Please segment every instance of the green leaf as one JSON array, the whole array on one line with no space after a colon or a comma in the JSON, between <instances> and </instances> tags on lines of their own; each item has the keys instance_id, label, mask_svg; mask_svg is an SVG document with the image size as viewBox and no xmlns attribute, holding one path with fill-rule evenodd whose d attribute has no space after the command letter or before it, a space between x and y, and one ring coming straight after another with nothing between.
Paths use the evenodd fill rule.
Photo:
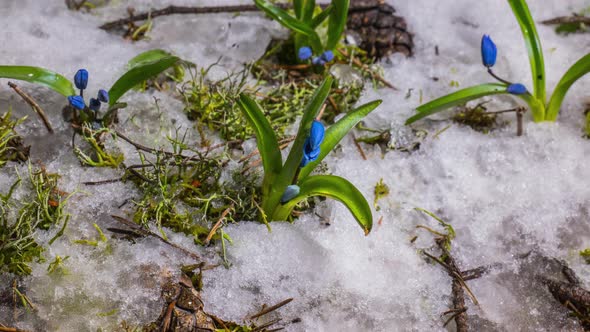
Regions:
<instances>
[{"instance_id":1,"label":"green leaf","mask_svg":"<svg viewBox=\"0 0 590 332\"><path fill-rule=\"evenodd\" d=\"M326 49L333 50L336 46L340 40L343 32L346 26L349 4L350 0L333 0L332 3L333 9L330 15L329 23L328 28L328 40L326 45Z\"/></svg>"},{"instance_id":2,"label":"green leaf","mask_svg":"<svg viewBox=\"0 0 590 332\"><path fill-rule=\"evenodd\" d=\"M6 78L25 81L44 85L61 94L67 97L76 94L72 83L68 79L57 73L43 68L30 66L0 66L0 78Z\"/></svg>"},{"instance_id":3,"label":"green leaf","mask_svg":"<svg viewBox=\"0 0 590 332\"><path fill-rule=\"evenodd\" d=\"M312 47L317 54L323 51L320 39L314 29L293 17L291 16L285 11L277 7L265 0L255 0L256 6L272 18L285 27L297 33L299 33L309 37Z\"/></svg>"},{"instance_id":4,"label":"green leaf","mask_svg":"<svg viewBox=\"0 0 590 332\"><path fill-rule=\"evenodd\" d=\"M280 207L275 215L275 220L286 220L290 213L297 203L311 196L325 196L340 201L347 207L363 230L367 236L372 228L372 213L368 203L360 191L346 179L337 176L329 175L319 175L317 176L311 176L302 181L299 185L300 191L299 195Z\"/></svg>"},{"instance_id":5,"label":"green leaf","mask_svg":"<svg viewBox=\"0 0 590 332\"><path fill-rule=\"evenodd\" d=\"M535 24L532 18L527 4L525 0L508 0L514 14L520 26L525 42L528 53L531 69L534 88L533 96L544 104L546 101L545 78L544 60L543 56L542 47L537 33Z\"/></svg>"},{"instance_id":6,"label":"green leaf","mask_svg":"<svg viewBox=\"0 0 590 332\"><path fill-rule=\"evenodd\" d=\"M428 116L441 111L467 102L484 96L506 93L507 85L502 83L488 83L466 88L444 96L429 102L420 106L416 109L418 113L406 120L406 126L421 119Z\"/></svg>"},{"instance_id":7,"label":"green leaf","mask_svg":"<svg viewBox=\"0 0 590 332\"><path fill-rule=\"evenodd\" d=\"M241 93L237 102L255 132L258 150L259 150L265 174L272 173L277 174L280 172L282 165L282 158L279 147L277 138L269 122L264 115L264 113L256 102L245 94Z\"/></svg>"},{"instance_id":8,"label":"green leaf","mask_svg":"<svg viewBox=\"0 0 590 332\"><path fill-rule=\"evenodd\" d=\"M286 161L278 177L272 185L271 191L267 201L263 203L263 209L268 215L272 216L275 209L279 202L281 196L287 186L291 184L302 160L304 143L309 134L312 123L319 111L322 107L330 91L333 81L332 77L328 76L316 90L305 110L301 120L297 135Z\"/></svg>"},{"instance_id":9,"label":"green leaf","mask_svg":"<svg viewBox=\"0 0 590 332\"><path fill-rule=\"evenodd\" d=\"M589 72L590 72L590 54L587 54L570 67L560 80L555 89L548 104L546 114L546 120L555 121L557 117L564 98L571 86L580 78Z\"/></svg>"},{"instance_id":10,"label":"green leaf","mask_svg":"<svg viewBox=\"0 0 590 332\"><path fill-rule=\"evenodd\" d=\"M328 18L334 9L334 6L330 4L328 7L327 7L317 15L314 17L310 24L311 28L315 29L321 24L325 21L326 18Z\"/></svg>"},{"instance_id":11,"label":"green leaf","mask_svg":"<svg viewBox=\"0 0 590 332\"><path fill-rule=\"evenodd\" d=\"M108 92L109 96L109 106L113 105L129 90L138 84L148 79L156 76L180 61L179 57L173 56L166 56L150 62L144 62L137 64L120 77L113 85Z\"/></svg>"},{"instance_id":12,"label":"green leaf","mask_svg":"<svg viewBox=\"0 0 590 332\"><path fill-rule=\"evenodd\" d=\"M316 3L315 4L315 0L294 0L294 9L297 19L298 19L305 24L308 25L310 24L312 19Z\"/></svg>"},{"instance_id":13,"label":"green leaf","mask_svg":"<svg viewBox=\"0 0 590 332\"><path fill-rule=\"evenodd\" d=\"M326 131L324 139L320 146L320 154L316 161L311 162L302 169L298 178L302 180L308 176L315 168L336 146L348 133L359 122L366 116L381 104L382 100L377 100L365 104L349 112L337 122L328 128Z\"/></svg>"},{"instance_id":14,"label":"green leaf","mask_svg":"<svg viewBox=\"0 0 590 332\"><path fill-rule=\"evenodd\" d=\"M154 50L149 50L139 54L130 60L128 62L129 69L148 63L156 61L166 57L172 56L170 53L161 49L152 49Z\"/></svg>"}]
</instances>

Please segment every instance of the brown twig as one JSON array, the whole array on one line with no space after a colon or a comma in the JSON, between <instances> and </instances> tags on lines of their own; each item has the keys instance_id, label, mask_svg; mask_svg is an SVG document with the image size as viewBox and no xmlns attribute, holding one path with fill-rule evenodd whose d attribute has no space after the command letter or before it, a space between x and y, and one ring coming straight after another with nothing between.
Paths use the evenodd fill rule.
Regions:
<instances>
[{"instance_id":1,"label":"brown twig","mask_svg":"<svg viewBox=\"0 0 590 332\"><path fill-rule=\"evenodd\" d=\"M269 307L263 309L257 313L251 316L250 315L250 319L255 319L276 310L285 305L289 303L293 300L293 298L289 298L285 300L280 302L279 303Z\"/></svg>"},{"instance_id":2,"label":"brown twig","mask_svg":"<svg viewBox=\"0 0 590 332\"><path fill-rule=\"evenodd\" d=\"M17 328L2 326L0 326L0 332L31 332L27 330L22 330Z\"/></svg>"},{"instance_id":3,"label":"brown twig","mask_svg":"<svg viewBox=\"0 0 590 332\"><path fill-rule=\"evenodd\" d=\"M180 14L208 14L215 13L238 12L258 11L258 8L254 5L217 6L205 7L196 7L176 6L172 5L162 9L153 10L135 15L130 15L130 17L117 20L103 24L98 28L105 30L109 30L120 27L138 21L148 20L148 18L152 19L161 16ZM277 5L282 8L288 8L284 5Z\"/></svg>"},{"instance_id":4,"label":"brown twig","mask_svg":"<svg viewBox=\"0 0 590 332\"><path fill-rule=\"evenodd\" d=\"M11 82L8 82L9 87L10 87L27 103L28 103L35 112L40 117L49 133L53 133L54 131L45 113L41 107L36 103L34 99L23 91L15 84Z\"/></svg>"},{"instance_id":5,"label":"brown twig","mask_svg":"<svg viewBox=\"0 0 590 332\"><path fill-rule=\"evenodd\" d=\"M212 228L206 239L204 243L207 244L209 243L216 232L221 225L221 224L225 219L227 215L233 208L233 202L229 207L224 210L218 220Z\"/></svg>"},{"instance_id":6,"label":"brown twig","mask_svg":"<svg viewBox=\"0 0 590 332\"><path fill-rule=\"evenodd\" d=\"M112 218L124 224L128 227L135 231L139 234L145 236L151 236L156 238L172 247L181 251L197 261L202 261L201 257L197 253L192 252L187 249L169 241L161 236L149 230L140 227L136 224L130 221L123 217L115 215L111 215Z\"/></svg>"},{"instance_id":7,"label":"brown twig","mask_svg":"<svg viewBox=\"0 0 590 332\"><path fill-rule=\"evenodd\" d=\"M366 153L365 155L364 151L361 146L357 140L356 136L353 134L352 133L353 141L354 143L361 156L363 160L367 160Z\"/></svg>"}]
</instances>

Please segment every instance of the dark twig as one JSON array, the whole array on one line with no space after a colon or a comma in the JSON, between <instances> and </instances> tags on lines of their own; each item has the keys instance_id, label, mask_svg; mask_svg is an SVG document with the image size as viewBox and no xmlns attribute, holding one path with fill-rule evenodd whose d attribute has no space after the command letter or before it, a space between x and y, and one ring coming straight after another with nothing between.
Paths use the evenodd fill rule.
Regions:
<instances>
[{"instance_id":1,"label":"dark twig","mask_svg":"<svg viewBox=\"0 0 590 332\"><path fill-rule=\"evenodd\" d=\"M524 107L519 107L516 112L517 126L517 136L522 136L523 134L523 115L526 110Z\"/></svg>"},{"instance_id":2,"label":"dark twig","mask_svg":"<svg viewBox=\"0 0 590 332\"><path fill-rule=\"evenodd\" d=\"M4 325L0 324L0 332L30 332L27 330L22 330L17 328L2 326Z\"/></svg>"},{"instance_id":3,"label":"dark twig","mask_svg":"<svg viewBox=\"0 0 590 332\"><path fill-rule=\"evenodd\" d=\"M274 305L263 309L259 312L251 316L250 319L255 319L276 310L289 303L293 300L293 298L289 298L285 300L280 302L280 303Z\"/></svg>"},{"instance_id":4,"label":"dark twig","mask_svg":"<svg viewBox=\"0 0 590 332\"><path fill-rule=\"evenodd\" d=\"M98 28L105 30L109 30L120 27L138 21L142 21L150 18L152 19L161 16L180 14L208 14L215 13L238 12L258 11L258 8L254 5L217 6L205 7L194 7L176 6L172 5L162 9L153 10L135 15L131 15L130 17L121 19L103 24ZM280 5L281 8L288 8L288 6Z\"/></svg>"},{"instance_id":5,"label":"dark twig","mask_svg":"<svg viewBox=\"0 0 590 332\"><path fill-rule=\"evenodd\" d=\"M40 117L48 131L48 132L53 133L54 131L45 113L41 107L36 103L34 99L23 91L15 84L11 82L8 82L9 87L11 87L17 94L21 96L24 101L27 102L36 113Z\"/></svg>"},{"instance_id":6,"label":"dark twig","mask_svg":"<svg viewBox=\"0 0 590 332\"><path fill-rule=\"evenodd\" d=\"M174 248L179 250L186 254L192 258L198 261L202 261L201 257L197 254L188 250L185 248L178 245L167 240L161 236L149 230L140 227L136 224L122 217L114 215L111 215L112 218L120 222L130 228L134 231L144 236L149 236L154 237Z\"/></svg>"}]
</instances>

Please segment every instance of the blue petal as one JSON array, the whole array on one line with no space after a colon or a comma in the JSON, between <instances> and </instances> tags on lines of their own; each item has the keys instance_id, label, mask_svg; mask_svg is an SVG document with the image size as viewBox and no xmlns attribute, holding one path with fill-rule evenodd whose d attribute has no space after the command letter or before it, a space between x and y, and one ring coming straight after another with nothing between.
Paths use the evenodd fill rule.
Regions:
<instances>
[{"instance_id":1,"label":"blue petal","mask_svg":"<svg viewBox=\"0 0 590 332\"><path fill-rule=\"evenodd\" d=\"M317 160L320 154L320 147L317 147L317 148L306 154L306 156L309 160L310 162L313 161Z\"/></svg>"},{"instance_id":2,"label":"blue petal","mask_svg":"<svg viewBox=\"0 0 590 332\"><path fill-rule=\"evenodd\" d=\"M298 58L303 61L308 59L311 58L312 54L312 52L311 48L307 46L302 46L298 51Z\"/></svg>"},{"instance_id":3,"label":"blue petal","mask_svg":"<svg viewBox=\"0 0 590 332\"><path fill-rule=\"evenodd\" d=\"M325 62L329 62L333 60L334 56L333 52L329 50L326 50L321 56L321 57Z\"/></svg>"},{"instance_id":4,"label":"blue petal","mask_svg":"<svg viewBox=\"0 0 590 332\"><path fill-rule=\"evenodd\" d=\"M97 99L93 98L91 98L89 102L89 108L94 111L97 112L99 111L101 106L101 102Z\"/></svg>"},{"instance_id":5,"label":"blue petal","mask_svg":"<svg viewBox=\"0 0 590 332\"><path fill-rule=\"evenodd\" d=\"M85 108L85 104L84 99L80 96L76 95L74 96L69 96L68 99L70 105L75 108L79 110L83 110Z\"/></svg>"},{"instance_id":6,"label":"blue petal","mask_svg":"<svg viewBox=\"0 0 590 332\"><path fill-rule=\"evenodd\" d=\"M326 61L319 57L314 57L312 60L312 64L314 65L321 66L325 65Z\"/></svg>"},{"instance_id":7,"label":"blue petal","mask_svg":"<svg viewBox=\"0 0 590 332\"><path fill-rule=\"evenodd\" d=\"M489 68L495 65L497 55L497 48L491 38L487 35L483 35L481 42L481 49L482 61L484 66Z\"/></svg>"},{"instance_id":8,"label":"blue petal","mask_svg":"<svg viewBox=\"0 0 590 332\"><path fill-rule=\"evenodd\" d=\"M300 187L296 185L288 185L286 189L282 196L281 195L280 202L282 204L284 204L288 202L297 196L300 192Z\"/></svg>"},{"instance_id":9,"label":"blue petal","mask_svg":"<svg viewBox=\"0 0 590 332\"><path fill-rule=\"evenodd\" d=\"M306 166L310 161L311 163L311 161L308 157L308 155L304 153L302 157L301 163L300 163L299 167L302 168Z\"/></svg>"},{"instance_id":10,"label":"blue petal","mask_svg":"<svg viewBox=\"0 0 590 332\"><path fill-rule=\"evenodd\" d=\"M526 88L523 84L518 83L514 83L514 84L509 85L505 92L507 92L511 94L518 95L526 94L528 92Z\"/></svg>"},{"instance_id":11,"label":"blue petal","mask_svg":"<svg viewBox=\"0 0 590 332\"><path fill-rule=\"evenodd\" d=\"M79 69L76 73L74 79L75 84L78 89L82 90L86 89L88 81L88 71L85 69Z\"/></svg>"},{"instance_id":12,"label":"blue petal","mask_svg":"<svg viewBox=\"0 0 590 332\"><path fill-rule=\"evenodd\" d=\"M309 139L309 143L312 151L319 147L323 140L324 139L325 129L321 122L317 120L315 120L312 122Z\"/></svg>"},{"instance_id":13,"label":"blue petal","mask_svg":"<svg viewBox=\"0 0 590 332\"><path fill-rule=\"evenodd\" d=\"M109 95L107 91L103 89L100 89L97 96L99 101L101 102L108 103L109 101Z\"/></svg>"}]
</instances>

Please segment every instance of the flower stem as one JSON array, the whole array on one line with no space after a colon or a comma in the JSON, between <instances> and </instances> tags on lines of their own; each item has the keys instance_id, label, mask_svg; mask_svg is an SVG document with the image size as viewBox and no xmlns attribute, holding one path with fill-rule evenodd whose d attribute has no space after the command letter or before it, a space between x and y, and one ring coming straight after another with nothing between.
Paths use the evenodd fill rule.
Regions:
<instances>
[{"instance_id":1,"label":"flower stem","mask_svg":"<svg viewBox=\"0 0 590 332\"><path fill-rule=\"evenodd\" d=\"M494 73L491 68L488 68L488 73L497 80L508 85L511 85L512 83L508 81L501 78Z\"/></svg>"}]
</instances>

